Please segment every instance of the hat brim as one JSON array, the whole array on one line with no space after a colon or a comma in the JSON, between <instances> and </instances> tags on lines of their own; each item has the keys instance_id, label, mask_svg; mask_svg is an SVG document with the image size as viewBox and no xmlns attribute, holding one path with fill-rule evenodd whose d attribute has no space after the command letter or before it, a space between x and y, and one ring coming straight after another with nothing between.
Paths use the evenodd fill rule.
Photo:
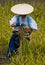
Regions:
<instances>
[{"instance_id":1,"label":"hat brim","mask_svg":"<svg viewBox=\"0 0 45 65\"><path fill-rule=\"evenodd\" d=\"M23 15L25 15L33 12L34 9L31 5L27 4L16 4L18 5L14 5L11 9L12 12L16 14Z\"/></svg>"}]
</instances>

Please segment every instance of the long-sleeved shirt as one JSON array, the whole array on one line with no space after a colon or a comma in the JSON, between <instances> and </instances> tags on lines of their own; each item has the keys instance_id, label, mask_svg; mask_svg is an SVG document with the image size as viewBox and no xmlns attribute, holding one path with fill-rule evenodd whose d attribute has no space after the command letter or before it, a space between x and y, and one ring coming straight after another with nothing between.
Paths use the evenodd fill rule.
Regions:
<instances>
[{"instance_id":1,"label":"long-sleeved shirt","mask_svg":"<svg viewBox=\"0 0 45 65\"><path fill-rule=\"evenodd\" d=\"M30 23L30 27L34 30L37 30L37 24L34 19L30 16L28 16L29 18ZM20 17L20 25L23 23L28 26L27 19L27 15L26 18L22 19L21 15ZM12 23L17 23L17 15L15 15L15 17L14 15L10 21L10 25L14 24ZM13 30L18 31L19 30L18 27L12 27Z\"/></svg>"}]
</instances>

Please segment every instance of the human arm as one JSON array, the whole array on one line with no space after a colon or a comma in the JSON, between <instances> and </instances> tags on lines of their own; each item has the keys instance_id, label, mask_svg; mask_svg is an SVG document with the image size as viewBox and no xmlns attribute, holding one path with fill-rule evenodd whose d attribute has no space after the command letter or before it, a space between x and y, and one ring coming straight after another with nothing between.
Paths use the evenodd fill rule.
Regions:
<instances>
[{"instance_id":1,"label":"human arm","mask_svg":"<svg viewBox=\"0 0 45 65\"><path fill-rule=\"evenodd\" d=\"M38 28L37 25L36 21L31 17L30 18L30 29L34 30L32 31L37 31Z\"/></svg>"},{"instance_id":2,"label":"human arm","mask_svg":"<svg viewBox=\"0 0 45 65\"><path fill-rule=\"evenodd\" d=\"M16 16L13 16L9 22L10 24L10 26L15 27L16 25Z\"/></svg>"},{"instance_id":3,"label":"human arm","mask_svg":"<svg viewBox=\"0 0 45 65\"><path fill-rule=\"evenodd\" d=\"M29 30L30 33L32 33L32 31L36 31L37 29L37 24L33 18L31 17L29 17L29 23L30 27L26 26L24 28Z\"/></svg>"}]
</instances>

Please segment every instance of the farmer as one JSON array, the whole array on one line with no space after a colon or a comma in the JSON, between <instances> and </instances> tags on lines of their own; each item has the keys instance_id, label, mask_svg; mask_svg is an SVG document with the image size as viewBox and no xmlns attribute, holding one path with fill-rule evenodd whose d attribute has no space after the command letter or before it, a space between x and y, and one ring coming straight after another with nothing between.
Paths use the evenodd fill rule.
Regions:
<instances>
[{"instance_id":1,"label":"farmer","mask_svg":"<svg viewBox=\"0 0 45 65\"><path fill-rule=\"evenodd\" d=\"M8 51L6 56L9 57L10 53L14 52L12 51L17 51L17 50L20 46L20 35L17 34L17 33L19 30L19 26L21 26L25 29L30 29L29 35L30 33L31 35L32 31L36 31L37 29L37 25L35 21L32 17L27 15L27 14L32 13L34 9L31 5L27 4L16 4L18 5L14 5L11 9L12 12L16 14L15 17L14 15L10 21L10 26L12 26L13 32L13 33L10 40L9 45ZM27 30L27 32L28 32L28 31ZM27 39L28 39L28 38L27 37Z\"/></svg>"}]
</instances>

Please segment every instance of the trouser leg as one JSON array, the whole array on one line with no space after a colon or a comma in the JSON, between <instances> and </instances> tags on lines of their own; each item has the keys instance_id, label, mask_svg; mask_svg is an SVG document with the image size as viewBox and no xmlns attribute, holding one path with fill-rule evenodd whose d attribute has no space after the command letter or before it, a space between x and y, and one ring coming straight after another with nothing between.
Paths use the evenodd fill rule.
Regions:
<instances>
[{"instance_id":1,"label":"trouser leg","mask_svg":"<svg viewBox=\"0 0 45 65\"><path fill-rule=\"evenodd\" d=\"M10 54L10 52L11 54L14 49L15 51L15 45L14 47L15 39L15 34L13 34L10 40L8 49L7 54L8 57Z\"/></svg>"},{"instance_id":2,"label":"trouser leg","mask_svg":"<svg viewBox=\"0 0 45 65\"><path fill-rule=\"evenodd\" d=\"M20 45L20 38L19 40L20 36L16 34L13 34L10 40L9 44L8 53L7 51L7 56L15 50L15 52L16 52Z\"/></svg>"}]
</instances>

